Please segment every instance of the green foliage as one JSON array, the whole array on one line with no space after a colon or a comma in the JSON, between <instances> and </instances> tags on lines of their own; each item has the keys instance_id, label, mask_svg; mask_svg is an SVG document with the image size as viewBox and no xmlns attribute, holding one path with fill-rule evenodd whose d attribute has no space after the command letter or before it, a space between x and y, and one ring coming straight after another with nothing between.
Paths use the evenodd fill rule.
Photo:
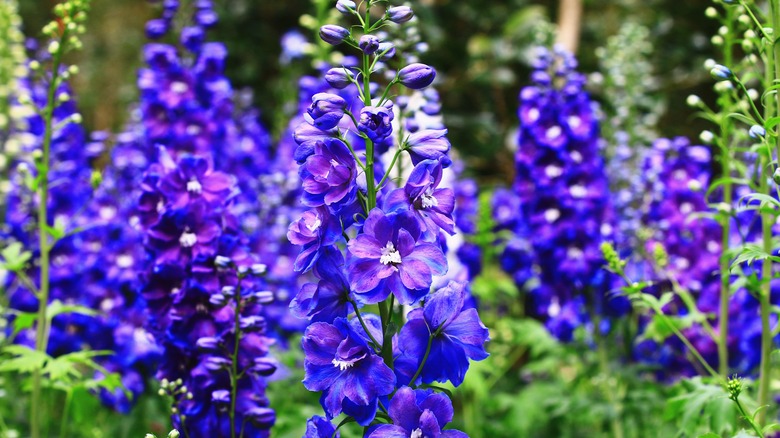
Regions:
<instances>
[{"instance_id":1,"label":"green foliage","mask_svg":"<svg viewBox=\"0 0 780 438\"><path fill-rule=\"evenodd\" d=\"M675 385L674 390L677 394L670 399L664 412L664 419L676 425L679 431L677 436L697 436L709 432L713 432L719 436L736 432L735 424L737 424L737 410L722 386L708 383L698 376L691 379L682 381Z\"/></svg>"}]
</instances>

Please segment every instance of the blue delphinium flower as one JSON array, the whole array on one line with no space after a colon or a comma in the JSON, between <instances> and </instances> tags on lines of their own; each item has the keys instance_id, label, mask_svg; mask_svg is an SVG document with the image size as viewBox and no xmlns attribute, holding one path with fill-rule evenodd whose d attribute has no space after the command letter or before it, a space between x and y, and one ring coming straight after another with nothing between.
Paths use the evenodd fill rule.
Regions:
<instances>
[{"instance_id":1,"label":"blue delphinium flower","mask_svg":"<svg viewBox=\"0 0 780 438\"><path fill-rule=\"evenodd\" d=\"M612 278L602 270L603 261L599 247L602 240L614 240L616 223L603 162L599 155L600 142L596 114L588 94L583 89L585 77L576 72L576 59L561 49L552 52L542 49L534 66L533 83L520 92L518 149L516 153L516 177L514 186L519 202L507 197L505 192L497 192L496 206L511 204L519 205L518 223L502 216L495 218L501 227L513 227L517 239L527 241L528 245L518 243L508 246L504 265L518 270L519 275L511 274L524 284L531 267L516 266L516 262L525 259L534 264L539 284L531 290L533 313L545 320L549 328L561 339L570 340L575 327L588 320L584 305L604 315L621 315L629 309L627 299L607 295L612 288ZM530 258L515 251L520 248L530 249Z\"/></svg>"},{"instance_id":2,"label":"blue delphinium flower","mask_svg":"<svg viewBox=\"0 0 780 438\"><path fill-rule=\"evenodd\" d=\"M373 420L379 397L389 395L395 389L395 377L391 369L383 362L382 357L376 354L363 336L356 331L345 318L338 318L331 324L322 322L314 323L307 328L302 341L305 357L306 377L303 382L308 390L323 392L323 405L331 418L341 414L343 403L350 403L359 406L367 406L374 412L366 417L367 422L360 422L366 426Z\"/></svg>"},{"instance_id":3,"label":"blue delphinium flower","mask_svg":"<svg viewBox=\"0 0 780 438\"><path fill-rule=\"evenodd\" d=\"M489 337L487 328L481 322L475 308L465 308L467 295L464 283L450 282L447 286L436 291L429 296L422 309L416 309L408 314L408 321L399 333L398 346L400 354L396 361L397 371L400 382L408 384L417 384L417 377L424 383L443 382L450 381L456 386L462 383L469 365L469 360L484 360L488 355L483 346ZM427 360L420 369L422 358L427 356Z\"/></svg>"},{"instance_id":4,"label":"blue delphinium flower","mask_svg":"<svg viewBox=\"0 0 780 438\"><path fill-rule=\"evenodd\" d=\"M413 304L428 294L434 275L443 275L447 268L447 262L441 248L435 244L422 241L421 222L409 214L396 214L386 215L379 209L372 209L363 226L363 232L348 242L349 255L347 268L351 287L362 302L370 304L385 300L391 293L403 304Z\"/></svg>"},{"instance_id":5,"label":"blue delphinium flower","mask_svg":"<svg viewBox=\"0 0 780 438\"><path fill-rule=\"evenodd\" d=\"M323 79L301 78L301 95L316 96L317 105L303 104L292 136L297 146L292 156L300 166L304 204L315 208L290 226L289 239L302 246L297 266L314 274L318 281L305 283L291 304L292 313L311 320L303 339L306 388L320 393L327 421L313 417L307 425L307 438L332 433L332 420L341 413L373 431L378 408L385 412L395 403L407 403L406 390L399 388L400 379L419 381L416 368L425 369L423 381L444 381L451 378L454 385L460 385L471 360L486 359L487 332L473 308L466 309L465 283L457 283L430 294L450 271L446 236L457 233L456 192L448 186L453 175L446 130L440 123L416 119L408 96L397 96L398 105L387 98L398 83L414 90L428 86L435 78L435 70L404 55L381 29L386 21L407 22L412 20L411 8L389 9L375 22L363 20L364 30L358 34L355 26L323 25L319 36L330 45L345 42L359 50L360 60L346 58L344 65L322 67ZM441 435L441 427L453 419L441 397L419 394L419 413L411 412L409 417L394 409L391 419L406 436ZM406 305L418 307L421 302L430 312L447 314L442 318L432 315L434 328L429 332L423 308L410 311L406 325L398 315ZM428 93L422 108L435 120L440 107L436 93ZM336 9L350 18L357 13L353 2L339 1ZM457 288L457 296L449 306L440 298ZM367 304L377 304L379 316L364 311ZM380 71L387 72L385 89L377 81ZM466 281L468 274L464 268L452 274ZM425 355L425 346L431 342L433 354ZM404 374L394 362L405 360ZM406 353L399 349L402 337L407 346ZM372 1L368 8L385 6ZM445 354L458 360L444 361ZM438 375L429 368L440 367ZM428 91L416 92L418 98Z\"/></svg>"},{"instance_id":6,"label":"blue delphinium flower","mask_svg":"<svg viewBox=\"0 0 780 438\"><path fill-rule=\"evenodd\" d=\"M52 133L47 215L65 235L57 238L50 250L49 281L49 300L79 307L81 311L62 313L53 317L49 327L46 352L54 358L87 349L111 352L94 358L104 371L119 374L124 388L100 388L98 395L104 404L124 413L129 412L138 396L144 392L160 352L144 327L146 320L143 301L133 294L138 285L137 271L144 257L140 243L141 235L138 231L125 229L122 222L131 212L131 204L115 194L117 179L109 168L97 179L96 163L106 149L107 134L102 132L88 133L79 123L77 101L67 79L56 87L53 121L55 128ZM2 181L4 191L0 209L0 246L19 244L34 255L38 253L37 220L38 199L30 183L37 174L35 152L40 151L44 140L44 119L40 111L48 105L47 89L49 79L39 76L29 67L31 62L42 63L52 56L46 51L38 51L36 41L28 42L29 53L18 47L20 56L14 88L7 98L12 117L0 130L5 149L8 181ZM13 273L2 278L2 287L7 293L8 307L17 312L35 312L39 304L34 292ZM26 329L16 334L14 342L31 346L35 345L35 331ZM40 267L30 264L24 271L38 289ZM93 376L100 381L108 378L103 371Z\"/></svg>"},{"instance_id":7,"label":"blue delphinium flower","mask_svg":"<svg viewBox=\"0 0 780 438\"><path fill-rule=\"evenodd\" d=\"M369 438L425 437L458 438L466 438L466 434L457 430L442 430L445 425L452 421L454 414L452 403L445 394L437 394L430 390L414 390L405 386L399 388L389 405L388 414L394 424L380 425L368 434Z\"/></svg>"}]
</instances>

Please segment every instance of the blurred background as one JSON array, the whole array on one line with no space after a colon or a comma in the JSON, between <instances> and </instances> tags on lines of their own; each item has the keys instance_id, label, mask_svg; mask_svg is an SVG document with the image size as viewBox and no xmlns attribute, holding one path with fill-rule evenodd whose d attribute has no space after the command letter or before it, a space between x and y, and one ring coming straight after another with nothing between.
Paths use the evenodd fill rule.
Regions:
<instances>
[{"instance_id":1,"label":"blurred background","mask_svg":"<svg viewBox=\"0 0 780 438\"><path fill-rule=\"evenodd\" d=\"M511 179L512 161L507 145L513 142L516 125L517 92L527 82L529 49L538 39L544 23L555 23L560 11L559 1L501 0L419 0L412 3L422 22L421 32L430 49L423 61L435 66L439 74L438 87L453 147L462 155L474 177L489 183L493 179ZM604 62L627 54L609 53L608 41L626 24L638 24L649 30L644 39L651 69L642 80L645 94L653 99L658 120L652 120L668 136L683 135L695 138L705 125L691 118L684 99L691 93L699 94L706 101L713 99L708 72L701 67L704 60L715 55L709 37L717 32L717 21L704 19L704 9L711 3L706 0L585 0L578 54L582 73L599 71ZM76 90L87 127L93 129L118 129L126 120L128 104L136 100L135 74L141 62L141 46L145 43L144 24L157 11L145 0L98 0L93 2L93 12L79 63L84 74L79 75ZM296 28L311 38L311 32L301 26L300 16L314 13L311 0L287 0L283 2L240 0L215 0L221 21L211 34L211 38L226 43L230 54L227 74L237 88L248 87L254 91L255 104L263 111L264 122L277 135L286 123L286 118L268 111L279 107L285 96L277 90L294 86L294 78L280 76L281 36ZM44 25L56 0L22 0L20 6L27 33L36 32ZM589 81L595 100L606 102L597 77Z\"/></svg>"}]
</instances>

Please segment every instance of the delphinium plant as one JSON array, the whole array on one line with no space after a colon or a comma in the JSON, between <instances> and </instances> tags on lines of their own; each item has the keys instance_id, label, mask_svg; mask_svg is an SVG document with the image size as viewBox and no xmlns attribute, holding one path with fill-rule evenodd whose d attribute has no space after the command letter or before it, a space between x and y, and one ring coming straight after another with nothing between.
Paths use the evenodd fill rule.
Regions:
<instances>
[{"instance_id":1,"label":"delphinium plant","mask_svg":"<svg viewBox=\"0 0 780 438\"><path fill-rule=\"evenodd\" d=\"M66 54L80 47L89 5L88 1L72 0L58 4L54 10L56 17L43 31L48 40L39 51L35 41L28 42L29 60L16 66L17 81L9 102L12 117L5 131L4 147L13 150L8 162L8 197L4 202L2 241L3 270L10 272L2 285L8 296L12 323L3 347L3 371L30 374L30 434L34 437L47 435L54 415L43 415L47 400L56 396L51 389L65 393L59 434L67 435L68 411L76 394L84 395L88 391L100 392L105 402L121 410L127 410L131 399L144 390L143 362L154 349L145 350L141 316L133 300L127 300L126 258L112 244L115 213L101 188L101 175L93 170L95 161L102 151L101 134L89 138L82 127L68 80L79 71L77 67L66 63ZM121 371L124 376L122 383L116 371ZM122 358L112 354L122 350Z\"/></svg>"},{"instance_id":2,"label":"delphinium plant","mask_svg":"<svg viewBox=\"0 0 780 438\"><path fill-rule=\"evenodd\" d=\"M219 20L209 0L183 5L163 1L163 16L149 21L146 31L150 38L164 41L147 44L144 49L146 67L139 72L140 105L139 117L118 140L113 159L135 186L128 191L137 195L136 213L129 223L143 230L149 259L143 273L141 291L152 317L150 327L164 354L157 375L162 387L160 393L171 397L173 425L186 437L239 436L267 436L276 416L265 394L267 379L277 368L276 360L268 355L274 340L267 334L285 319L285 314L269 311L275 301L285 302L285 289L297 281L286 261L275 231L284 219L285 172L276 168L267 133L257 121L257 113L246 105L247 97L234 91L224 72L227 50L223 44L206 40L206 31ZM187 23L179 29L178 22Z\"/></svg>"},{"instance_id":3,"label":"delphinium plant","mask_svg":"<svg viewBox=\"0 0 780 438\"><path fill-rule=\"evenodd\" d=\"M714 108L695 95L688 98L688 104L699 110L698 115L713 123L715 130L702 132L701 140L713 147L691 146L686 139L657 140L643 170L650 203L643 221L649 230L639 233L645 244L638 249L650 263L658 281L650 287L627 274L623 263L610 247L606 246L610 269L624 276L628 296L650 309L653 317L645 329L645 339L667 340L653 351L640 344L638 350L640 357L648 353L664 367L658 371L668 376L678 370L688 375L703 374L705 380L691 380L674 402L669 413L682 415L681 428L687 433L701 432L700 423L687 413L716 410L725 414L704 424L716 433L733 432L740 426L735 417L739 414L753 433L764 437L771 429L766 414L775 412L770 395L772 374L771 353L776 347L777 323L770 310L775 301L774 235L778 203L773 174L776 167L773 129L779 103L775 100L776 62L771 27L760 22L765 13L742 2L729 1L707 9L706 16L720 20L722 25L713 40L727 66L709 60L706 66L715 80L716 102ZM757 379L757 400L753 404L740 379L729 379L731 372ZM771 1L768 16L775 27L780 24L779 5ZM725 408L718 400L732 400L735 406ZM713 162L721 174L713 177Z\"/></svg>"},{"instance_id":4,"label":"delphinium plant","mask_svg":"<svg viewBox=\"0 0 780 438\"><path fill-rule=\"evenodd\" d=\"M322 392L321 403L327 416L311 418L307 426L306 437L333 437L344 424L355 422L364 427L363 436L464 436L462 432L441 429L454 418L452 403L436 382L462 383L470 361L488 357L483 347L489 335L474 309L465 304L465 283L453 281L431 293L434 278L447 273L447 261L438 239L441 232L454 232L452 190L439 186L443 173L448 171L450 145L443 130L421 130L396 142L392 123L394 118L393 87L400 86L419 90L431 84L436 72L428 66L417 62L401 68L384 87L375 82L384 60L397 55L395 46L375 35L381 27L409 21L413 14L408 6L382 6L386 2L340 0L335 8L357 24L346 28L331 23L320 28L320 38L333 45L344 44L360 51L357 66L334 67L325 77L331 86L342 89L351 88L356 97L348 99L333 93L314 94L304 122L296 131L304 205L311 208L289 228L290 241L303 246L295 268L313 272L320 282L304 285L293 304L293 310L312 320L303 337L305 385L311 391ZM404 184L391 178L391 169L407 153L414 166ZM404 316L405 306L414 307ZM384 153L391 157L385 166ZM379 316L368 311L377 308Z\"/></svg>"}]
</instances>

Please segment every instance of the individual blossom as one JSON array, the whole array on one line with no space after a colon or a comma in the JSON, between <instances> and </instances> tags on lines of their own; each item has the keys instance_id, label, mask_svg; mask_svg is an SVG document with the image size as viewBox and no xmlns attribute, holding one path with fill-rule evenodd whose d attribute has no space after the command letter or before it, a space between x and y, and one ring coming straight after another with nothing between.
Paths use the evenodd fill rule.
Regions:
<instances>
[{"instance_id":1,"label":"individual blossom","mask_svg":"<svg viewBox=\"0 0 780 438\"><path fill-rule=\"evenodd\" d=\"M443 169L440 161L434 160L425 160L416 165L407 180L405 187L394 190L385 199L384 208L389 212L395 212L410 211L417 217L424 232L436 234L440 229L452 235L455 231L455 224L452 216L455 205L454 191L449 188L439 188L442 179Z\"/></svg>"},{"instance_id":2,"label":"individual blossom","mask_svg":"<svg viewBox=\"0 0 780 438\"><path fill-rule=\"evenodd\" d=\"M406 386L399 388L390 402L388 410L388 414L393 424L382 424L368 434L368 438L434 437L441 438L467 438L466 433L456 430L442 430L444 426L453 421L454 413L452 403L446 395L434 393L431 389L420 389L414 390Z\"/></svg>"},{"instance_id":3,"label":"individual blossom","mask_svg":"<svg viewBox=\"0 0 780 438\"><path fill-rule=\"evenodd\" d=\"M447 133L446 129L431 129L414 132L405 143L414 165L426 159L440 160L444 158L449 151L451 146L449 141L446 137Z\"/></svg>"},{"instance_id":4,"label":"individual blossom","mask_svg":"<svg viewBox=\"0 0 780 438\"><path fill-rule=\"evenodd\" d=\"M294 267L296 271L306 271L312 268L322 253L329 247L341 239L341 227L337 219L333 217L327 208L320 207L304 212L301 218L290 225L287 235L290 242L303 247L296 259Z\"/></svg>"},{"instance_id":5,"label":"individual blossom","mask_svg":"<svg viewBox=\"0 0 780 438\"><path fill-rule=\"evenodd\" d=\"M403 304L413 304L428 293L434 275L443 275L447 270L447 262L442 250L438 245L421 240L422 233L420 225L414 217L408 214L395 214L387 215L379 209L373 209L363 225L363 232L348 242L349 257L347 268L350 284L358 299L365 303L374 303L384 300L391 293Z\"/></svg>"},{"instance_id":6,"label":"individual blossom","mask_svg":"<svg viewBox=\"0 0 780 438\"><path fill-rule=\"evenodd\" d=\"M421 309L413 309L407 316L408 322L401 330L398 341L399 356L396 361L398 378L401 383L415 384L419 381L426 383L450 381L454 386L460 386L469 367L469 360L481 361L488 357L484 344L490 339L488 331L481 321L475 308L464 308L466 297L465 284L451 281L448 285L431 294ZM421 363L426 356L425 362Z\"/></svg>"},{"instance_id":7,"label":"individual blossom","mask_svg":"<svg viewBox=\"0 0 780 438\"><path fill-rule=\"evenodd\" d=\"M159 191L171 204L171 208L180 208L198 199L202 199L208 204L212 205L223 202L230 194L234 185L234 179L223 173L211 171L207 161L201 157L185 156L180 161L176 172L171 172L160 182Z\"/></svg>"},{"instance_id":8,"label":"individual blossom","mask_svg":"<svg viewBox=\"0 0 780 438\"><path fill-rule=\"evenodd\" d=\"M342 97L335 94L327 93L317 93L312 98L312 103L306 114L306 121L320 130L327 130L335 127L344 116L347 103Z\"/></svg>"},{"instance_id":9,"label":"individual blossom","mask_svg":"<svg viewBox=\"0 0 780 438\"><path fill-rule=\"evenodd\" d=\"M295 315L301 318L310 318L312 322L325 322L332 323L336 318L347 317L351 300L349 283L344 272L345 264L341 252L333 247L328 247L323 253L316 264L315 273L320 280L317 284L307 283L302 286L298 294L290 303L290 309Z\"/></svg>"},{"instance_id":10,"label":"individual blossom","mask_svg":"<svg viewBox=\"0 0 780 438\"><path fill-rule=\"evenodd\" d=\"M430 85L433 81L435 79L436 73L435 69L427 65L419 63L414 63L402 68L398 73L399 82L410 89L421 89Z\"/></svg>"},{"instance_id":11,"label":"individual blossom","mask_svg":"<svg viewBox=\"0 0 780 438\"><path fill-rule=\"evenodd\" d=\"M322 403L329 417L335 417L341 413L346 403L376 411L378 398L389 394L395 389L395 377L392 371L371 348L363 337L358 334L344 318L338 318L331 324L320 322L311 325L307 328L301 343L305 354L304 366L305 370L304 386L311 391L324 391ZM371 414L369 420L362 425L367 425L375 417Z\"/></svg>"},{"instance_id":12,"label":"individual blossom","mask_svg":"<svg viewBox=\"0 0 780 438\"><path fill-rule=\"evenodd\" d=\"M356 190L357 165L355 159L347 147L341 140L329 138L315 143L313 154L308 157L300 169L300 173L303 184L304 195L303 200L304 204L311 207L316 207L324 205L342 204L351 202L355 196Z\"/></svg>"},{"instance_id":13,"label":"individual blossom","mask_svg":"<svg viewBox=\"0 0 780 438\"><path fill-rule=\"evenodd\" d=\"M306 430L302 438L339 438L340 434L336 430L332 423L326 418L319 416L314 416L308 420L306 424Z\"/></svg>"},{"instance_id":14,"label":"individual blossom","mask_svg":"<svg viewBox=\"0 0 780 438\"><path fill-rule=\"evenodd\" d=\"M366 106L361 110L358 123L358 130L362 133L368 136L371 141L377 142L381 142L390 136L393 130L392 123L394 116L392 109L392 102L389 101L385 106Z\"/></svg>"}]
</instances>

